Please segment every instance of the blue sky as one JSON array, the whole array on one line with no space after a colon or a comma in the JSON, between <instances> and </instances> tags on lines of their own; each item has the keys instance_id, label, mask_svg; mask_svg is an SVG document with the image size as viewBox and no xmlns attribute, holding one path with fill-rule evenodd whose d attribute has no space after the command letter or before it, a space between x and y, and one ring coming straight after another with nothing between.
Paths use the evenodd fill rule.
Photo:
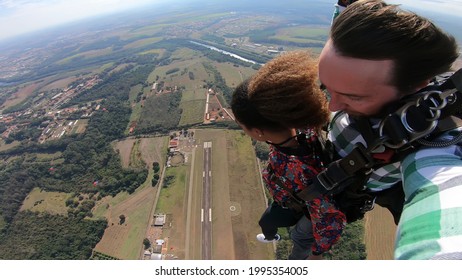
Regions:
<instances>
[{"instance_id":1,"label":"blue sky","mask_svg":"<svg viewBox=\"0 0 462 280\"><path fill-rule=\"evenodd\" d=\"M78 20L87 17L111 13L137 7L151 3L157 3L162 2L171 3L173 0L0 0L0 40L20 34L37 30L67 22ZM449 14L462 17L462 0L389 0L388 3L392 3L403 4L404 7L415 8L415 11L424 10L437 12L445 14ZM233 1L231 0L216 0L219 1ZM317 1L315 0L301 0L304 1ZM336 0L331 0L333 5Z\"/></svg>"},{"instance_id":2,"label":"blue sky","mask_svg":"<svg viewBox=\"0 0 462 280\"><path fill-rule=\"evenodd\" d=\"M111 13L137 7L148 3L165 2L168 0L0 0L0 40L9 37L32 31L37 30L67 22L78 20L87 17Z\"/></svg>"}]
</instances>

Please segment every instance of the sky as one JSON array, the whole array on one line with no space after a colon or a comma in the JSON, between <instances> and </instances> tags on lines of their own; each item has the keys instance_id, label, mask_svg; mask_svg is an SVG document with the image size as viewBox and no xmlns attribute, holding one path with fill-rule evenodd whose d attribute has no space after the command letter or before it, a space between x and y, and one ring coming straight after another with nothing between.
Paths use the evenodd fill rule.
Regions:
<instances>
[{"instance_id":1,"label":"sky","mask_svg":"<svg viewBox=\"0 0 462 280\"><path fill-rule=\"evenodd\" d=\"M138 7L150 3L170 2L172 0L0 0L0 40L4 39L25 33L81 19L92 16L96 16L120 11ZM434 11L442 13L446 13L458 16L462 16L462 0L389 0L388 3L403 4L404 7L417 8L415 9ZM216 0L219 1L233 1L231 0ZM337 0L332 0L333 5ZM313 0L302 0L305 1L315 1Z\"/></svg>"},{"instance_id":2,"label":"sky","mask_svg":"<svg viewBox=\"0 0 462 280\"><path fill-rule=\"evenodd\" d=\"M449 14L457 16L462 16L462 0L385 0L385 2L392 4L401 4L405 7L414 8L421 10L431 11L445 14Z\"/></svg>"},{"instance_id":3,"label":"sky","mask_svg":"<svg viewBox=\"0 0 462 280\"><path fill-rule=\"evenodd\" d=\"M33 31L81 19L88 17L101 15L120 11L138 7L149 3L164 2L168 0L0 0L0 40Z\"/></svg>"}]
</instances>

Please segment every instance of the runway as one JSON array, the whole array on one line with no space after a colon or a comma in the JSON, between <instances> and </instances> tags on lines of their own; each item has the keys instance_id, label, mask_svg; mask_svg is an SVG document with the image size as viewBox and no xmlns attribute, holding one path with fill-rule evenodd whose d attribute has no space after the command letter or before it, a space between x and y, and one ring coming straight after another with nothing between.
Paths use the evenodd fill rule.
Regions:
<instances>
[{"instance_id":1,"label":"runway","mask_svg":"<svg viewBox=\"0 0 462 280\"><path fill-rule=\"evenodd\" d=\"M204 142L204 157L203 180L202 205L201 210L202 236L202 260L211 260L212 244L212 220L211 197L211 162L212 142Z\"/></svg>"}]
</instances>

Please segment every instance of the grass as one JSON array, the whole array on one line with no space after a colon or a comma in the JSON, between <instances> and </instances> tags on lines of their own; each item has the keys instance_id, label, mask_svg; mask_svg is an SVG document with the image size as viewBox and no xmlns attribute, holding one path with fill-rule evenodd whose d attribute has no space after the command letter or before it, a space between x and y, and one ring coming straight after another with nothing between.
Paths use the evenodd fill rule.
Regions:
<instances>
[{"instance_id":1,"label":"grass","mask_svg":"<svg viewBox=\"0 0 462 280\"><path fill-rule=\"evenodd\" d=\"M164 28L170 26L167 24L162 24L158 23L158 24L146 26L132 30L130 30L130 33L126 34L122 37L124 40L133 38L134 37L141 35L153 35L157 33L162 31Z\"/></svg>"},{"instance_id":2,"label":"grass","mask_svg":"<svg viewBox=\"0 0 462 280\"><path fill-rule=\"evenodd\" d=\"M253 148L251 144L251 139L241 131L229 131L227 133L227 142L230 189L230 195L231 201L238 201L244 214L233 217L233 232L235 239L235 247L238 247L240 243L244 243L248 244L247 250L242 250L236 258L243 259L256 259L264 257L267 258L273 258L272 251L270 246L260 246L255 239L255 236L261 231L258 225L258 220L265 209L265 199L260 182L260 175L256 166L256 156ZM239 225L247 225L246 227L238 226Z\"/></svg>"},{"instance_id":3,"label":"grass","mask_svg":"<svg viewBox=\"0 0 462 280\"><path fill-rule=\"evenodd\" d=\"M132 150L130 156L130 161L129 166L135 168L144 168L146 164L145 163L142 158L142 151L140 151L140 139L138 139L134 144L132 147Z\"/></svg>"},{"instance_id":4,"label":"grass","mask_svg":"<svg viewBox=\"0 0 462 280\"><path fill-rule=\"evenodd\" d=\"M137 210L128 214L130 220L129 221L130 225L131 225L128 237L123 244L120 251L123 256L127 259L138 259L140 247L142 246L142 240L144 239L139 237L145 235L146 229L146 221L148 221L151 213L150 205L141 205L135 209Z\"/></svg>"},{"instance_id":5,"label":"grass","mask_svg":"<svg viewBox=\"0 0 462 280\"><path fill-rule=\"evenodd\" d=\"M234 66L232 63L226 62L228 63L213 63L214 66L220 73L225 80L227 85L230 87L234 88L244 80L248 78L256 72L255 70L249 67L238 66Z\"/></svg>"},{"instance_id":6,"label":"grass","mask_svg":"<svg viewBox=\"0 0 462 280\"><path fill-rule=\"evenodd\" d=\"M104 55L109 54L112 52L112 47L108 47L104 49L92 50L85 52L83 52L67 57L56 62L56 64L60 65L72 62L73 59L76 59L81 57L86 58L91 58L100 56Z\"/></svg>"},{"instance_id":7,"label":"grass","mask_svg":"<svg viewBox=\"0 0 462 280\"><path fill-rule=\"evenodd\" d=\"M97 246L98 250L122 259L139 259L140 250L145 234L155 196L155 189L150 186L150 182L146 182L141 186L131 195L125 192L120 193L114 197L109 196L102 199L93 210L93 219L104 217L109 220L108 234L103 236L103 238ZM118 217L122 214L128 218L123 225L116 225L119 221Z\"/></svg>"},{"instance_id":8,"label":"grass","mask_svg":"<svg viewBox=\"0 0 462 280\"><path fill-rule=\"evenodd\" d=\"M298 27L293 27L278 29L276 35L271 37L272 38L284 41L302 43L324 43L328 35L329 30L326 28L316 28L305 26L296 26Z\"/></svg>"},{"instance_id":9,"label":"grass","mask_svg":"<svg viewBox=\"0 0 462 280\"><path fill-rule=\"evenodd\" d=\"M150 49L152 50L144 51L139 53L140 55L149 54L158 54L160 58L163 54L164 54L165 50L159 49Z\"/></svg>"},{"instance_id":10,"label":"grass","mask_svg":"<svg viewBox=\"0 0 462 280\"><path fill-rule=\"evenodd\" d=\"M159 37L150 37L152 38L141 39L125 45L123 48L126 49L142 47L143 46L158 42L159 41L163 39Z\"/></svg>"},{"instance_id":11,"label":"grass","mask_svg":"<svg viewBox=\"0 0 462 280\"><path fill-rule=\"evenodd\" d=\"M174 179L168 187L162 187L156 209L156 213L171 213L174 211L173 208L177 208L178 206L183 204L185 193L185 181L188 168L187 166L180 166L178 167L173 167L167 168L165 173L165 177L174 176Z\"/></svg>"},{"instance_id":12,"label":"grass","mask_svg":"<svg viewBox=\"0 0 462 280\"><path fill-rule=\"evenodd\" d=\"M139 84L131 88L129 95L129 100L131 105L132 112L130 116L130 119L127 125L127 127L125 133L127 135L129 134L129 130L132 123L132 122L136 122L140 118L142 109L141 104L141 102L136 102L137 97L139 92L143 92L144 96L145 95L144 90L148 89L149 91L149 87L144 88L141 84Z\"/></svg>"},{"instance_id":13,"label":"grass","mask_svg":"<svg viewBox=\"0 0 462 280\"><path fill-rule=\"evenodd\" d=\"M182 102L180 106L183 110L179 124L179 126L191 125L201 123L203 122L203 120L205 109L205 101L201 100L198 100L194 101Z\"/></svg>"},{"instance_id":14,"label":"grass","mask_svg":"<svg viewBox=\"0 0 462 280\"><path fill-rule=\"evenodd\" d=\"M83 133L88 125L89 121L89 119L79 119L77 123L78 124L74 126L71 132L71 134L78 133Z\"/></svg>"},{"instance_id":15,"label":"grass","mask_svg":"<svg viewBox=\"0 0 462 280\"><path fill-rule=\"evenodd\" d=\"M70 83L75 81L76 79L77 81L77 77L73 76L69 76L71 77L68 77L52 81L43 87L39 89L42 91L48 91L54 89L63 89L67 87Z\"/></svg>"},{"instance_id":16,"label":"grass","mask_svg":"<svg viewBox=\"0 0 462 280\"><path fill-rule=\"evenodd\" d=\"M5 143L3 139L0 139L0 151L5 151L12 148L16 147L16 146L20 145L20 142L18 141L13 141L12 143L8 144Z\"/></svg>"},{"instance_id":17,"label":"grass","mask_svg":"<svg viewBox=\"0 0 462 280\"><path fill-rule=\"evenodd\" d=\"M99 68L94 71L97 73L101 73L106 69L113 66L114 64L114 62L110 62L105 64L104 64L99 67Z\"/></svg>"},{"instance_id":18,"label":"grass","mask_svg":"<svg viewBox=\"0 0 462 280\"><path fill-rule=\"evenodd\" d=\"M36 161L39 162L50 162L50 164L53 164L55 159L57 159L61 158L62 154L62 152L57 152L53 153L39 153L35 154L36 156Z\"/></svg>"},{"instance_id":19,"label":"grass","mask_svg":"<svg viewBox=\"0 0 462 280\"><path fill-rule=\"evenodd\" d=\"M21 210L28 210L40 212L46 212L52 214L56 214L67 215L67 208L65 204L66 200L72 196L72 195L68 193L56 192L51 192L43 191L38 188L34 188L25 199L21 208Z\"/></svg>"}]
</instances>

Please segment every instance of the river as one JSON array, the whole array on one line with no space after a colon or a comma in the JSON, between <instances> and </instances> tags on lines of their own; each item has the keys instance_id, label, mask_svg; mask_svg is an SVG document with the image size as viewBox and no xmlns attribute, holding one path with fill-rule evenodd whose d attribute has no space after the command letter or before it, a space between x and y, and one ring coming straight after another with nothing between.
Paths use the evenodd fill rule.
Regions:
<instances>
[{"instance_id":1,"label":"river","mask_svg":"<svg viewBox=\"0 0 462 280\"><path fill-rule=\"evenodd\" d=\"M233 53L219 49L215 47L208 45L200 43L194 41L190 41L191 43L205 47L215 51L217 51L226 55L228 55L230 56L246 62L254 64L260 64L252 60L247 59Z\"/></svg>"}]
</instances>

